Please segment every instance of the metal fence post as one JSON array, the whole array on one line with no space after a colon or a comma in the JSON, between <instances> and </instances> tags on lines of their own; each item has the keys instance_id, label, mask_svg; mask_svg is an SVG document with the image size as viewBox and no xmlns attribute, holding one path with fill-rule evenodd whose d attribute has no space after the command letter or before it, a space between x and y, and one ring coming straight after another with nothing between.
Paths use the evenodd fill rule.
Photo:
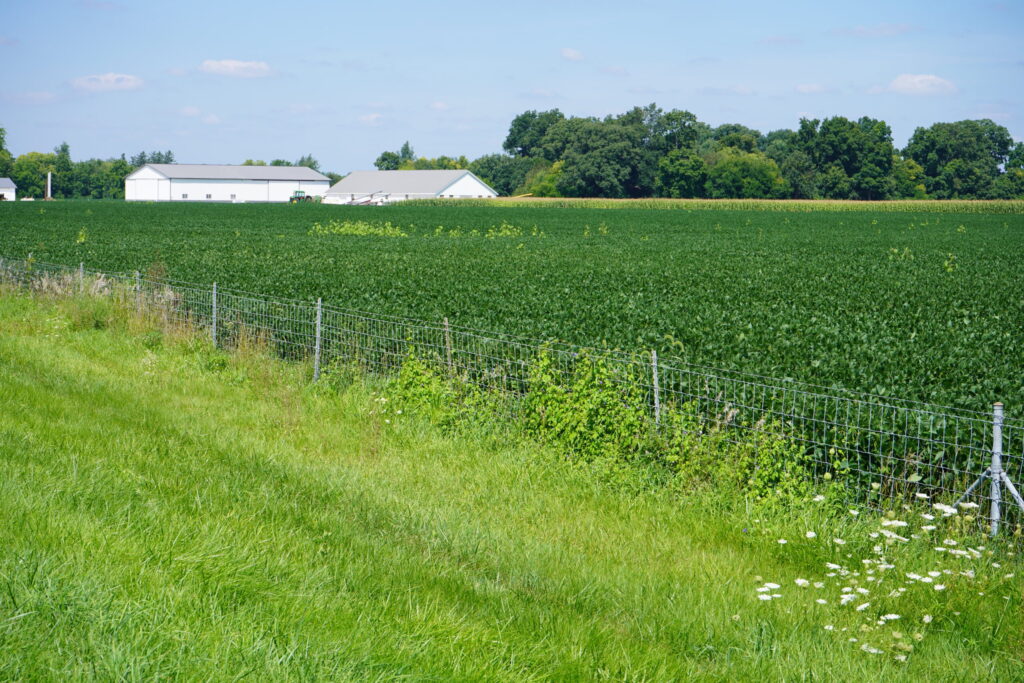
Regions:
<instances>
[{"instance_id":1,"label":"metal fence post","mask_svg":"<svg viewBox=\"0 0 1024 683\"><path fill-rule=\"evenodd\" d=\"M999 528L1001 512L1001 486L1003 477L1002 458L1002 430L1004 414L1002 402L996 402L993 408L993 435L991 463L990 490L991 503L990 518L991 536L996 536Z\"/></svg>"},{"instance_id":2,"label":"metal fence post","mask_svg":"<svg viewBox=\"0 0 1024 683\"><path fill-rule=\"evenodd\" d=\"M443 320L447 363L450 373L454 374L452 346L449 322L448 318L446 316Z\"/></svg>"},{"instance_id":3,"label":"metal fence post","mask_svg":"<svg viewBox=\"0 0 1024 683\"><path fill-rule=\"evenodd\" d=\"M214 347L217 347L217 284L215 281L212 288L211 311L211 336Z\"/></svg>"},{"instance_id":4,"label":"metal fence post","mask_svg":"<svg viewBox=\"0 0 1024 683\"><path fill-rule=\"evenodd\" d=\"M658 367L657 352L652 349L652 371L653 381L654 403L654 413L656 425L660 425L660 393Z\"/></svg>"},{"instance_id":5,"label":"metal fence post","mask_svg":"<svg viewBox=\"0 0 1024 683\"><path fill-rule=\"evenodd\" d=\"M135 271L134 276L134 284L137 312L141 313L141 309L142 305L141 300L141 280L139 271Z\"/></svg>"},{"instance_id":6,"label":"metal fence post","mask_svg":"<svg viewBox=\"0 0 1024 683\"><path fill-rule=\"evenodd\" d=\"M314 353L314 367L313 382L318 381L320 374L322 327L322 298L318 298L316 306L315 348Z\"/></svg>"},{"instance_id":7,"label":"metal fence post","mask_svg":"<svg viewBox=\"0 0 1024 683\"><path fill-rule=\"evenodd\" d=\"M84 291L84 262L80 262L78 271L78 275L79 291L82 292Z\"/></svg>"}]
</instances>

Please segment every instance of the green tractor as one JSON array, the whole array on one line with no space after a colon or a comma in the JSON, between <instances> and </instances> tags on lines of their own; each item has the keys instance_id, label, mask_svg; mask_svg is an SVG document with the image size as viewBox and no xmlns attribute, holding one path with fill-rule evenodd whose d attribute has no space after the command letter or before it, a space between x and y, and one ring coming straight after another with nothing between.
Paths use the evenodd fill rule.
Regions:
<instances>
[{"instance_id":1,"label":"green tractor","mask_svg":"<svg viewBox=\"0 0 1024 683\"><path fill-rule=\"evenodd\" d=\"M313 196L307 195L305 191L295 190L288 201L293 204L301 202L309 202L313 201Z\"/></svg>"}]
</instances>

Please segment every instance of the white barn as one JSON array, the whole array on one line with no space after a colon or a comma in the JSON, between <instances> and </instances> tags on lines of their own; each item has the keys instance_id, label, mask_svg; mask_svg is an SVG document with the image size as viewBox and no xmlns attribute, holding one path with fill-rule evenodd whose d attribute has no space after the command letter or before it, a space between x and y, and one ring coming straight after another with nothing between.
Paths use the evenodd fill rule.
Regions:
<instances>
[{"instance_id":1,"label":"white barn","mask_svg":"<svg viewBox=\"0 0 1024 683\"><path fill-rule=\"evenodd\" d=\"M0 201L16 201L16 184L9 178L4 177L0 179Z\"/></svg>"},{"instance_id":2,"label":"white barn","mask_svg":"<svg viewBox=\"0 0 1024 683\"><path fill-rule=\"evenodd\" d=\"M286 202L297 191L305 192L307 196L324 196L330 185L330 179L311 168L296 166L255 166L188 164L146 164L127 176L125 183L125 200L130 201Z\"/></svg>"},{"instance_id":3,"label":"white barn","mask_svg":"<svg viewBox=\"0 0 1024 683\"><path fill-rule=\"evenodd\" d=\"M384 204L411 199L456 198L497 198L497 192L468 170L396 170L392 171L355 171L331 187L323 199L324 204Z\"/></svg>"}]
</instances>

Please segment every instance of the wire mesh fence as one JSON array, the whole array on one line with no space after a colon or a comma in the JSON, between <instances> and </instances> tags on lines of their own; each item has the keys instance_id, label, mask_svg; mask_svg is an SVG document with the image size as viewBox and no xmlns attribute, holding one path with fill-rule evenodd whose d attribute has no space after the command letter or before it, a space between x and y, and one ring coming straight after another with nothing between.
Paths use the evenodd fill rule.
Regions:
<instances>
[{"instance_id":1,"label":"wire mesh fence","mask_svg":"<svg viewBox=\"0 0 1024 683\"><path fill-rule=\"evenodd\" d=\"M992 413L968 411L693 365L652 352L638 353L592 349L555 342L546 342L451 325L448 320L435 322L370 314L314 302L284 299L136 273L102 272L34 261L0 259L0 280L40 293L82 292L114 297L168 323L185 324L209 331L213 344L230 348L254 337L284 358L311 360L315 377L340 367L376 375L394 375L412 355L458 383L494 398L512 418L522 417L542 365L546 381L561 385L570 397L582 374L599 361L608 371L601 379L644 415L644 428L655 438L683 434L686 448L721 452L724 446L753 451L782 443L814 482L829 482L848 504L886 510L905 505L957 504L993 531L998 523L1020 532L1024 517L1013 484L1024 480L1024 424L1002 418L996 426ZM963 494L985 473L991 474L964 499ZM678 449L680 441L661 439Z\"/></svg>"}]
</instances>

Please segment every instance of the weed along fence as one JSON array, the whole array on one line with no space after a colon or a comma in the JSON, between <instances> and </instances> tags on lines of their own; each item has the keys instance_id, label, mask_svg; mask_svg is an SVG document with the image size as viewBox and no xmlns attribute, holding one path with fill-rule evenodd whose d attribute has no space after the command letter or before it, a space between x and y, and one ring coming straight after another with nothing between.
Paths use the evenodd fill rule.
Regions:
<instances>
[{"instance_id":1,"label":"weed along fence","mask_svg":"<svg viewBox=\"0 0 1024 683\"><path fill-rule=\"evenodd\" d=\"M254 336L286 358L311 361L314 381L326 373L349 369L438 386L447 398L469 410L501 412L562 446L576 457L660 461L672 468L734 479L754 495L825 495L840 503L889 511L903 505L929 507L985 525L993 535L1004 529L1019 537L1024 519L1024 503L1016 486L1024 479L1024 424L1004 416L1002 404L977 412L825 388L791 381L695 366L654 352L636 353L591 349L469 329L450 324L368 314L316 302L290 300L132 273L106 273L33 261L0 259L0 280L37 292L59 294L87 293L115 297L151 316L208 330L213 344L231 348Z\"/></svg>"}]
</instances>

